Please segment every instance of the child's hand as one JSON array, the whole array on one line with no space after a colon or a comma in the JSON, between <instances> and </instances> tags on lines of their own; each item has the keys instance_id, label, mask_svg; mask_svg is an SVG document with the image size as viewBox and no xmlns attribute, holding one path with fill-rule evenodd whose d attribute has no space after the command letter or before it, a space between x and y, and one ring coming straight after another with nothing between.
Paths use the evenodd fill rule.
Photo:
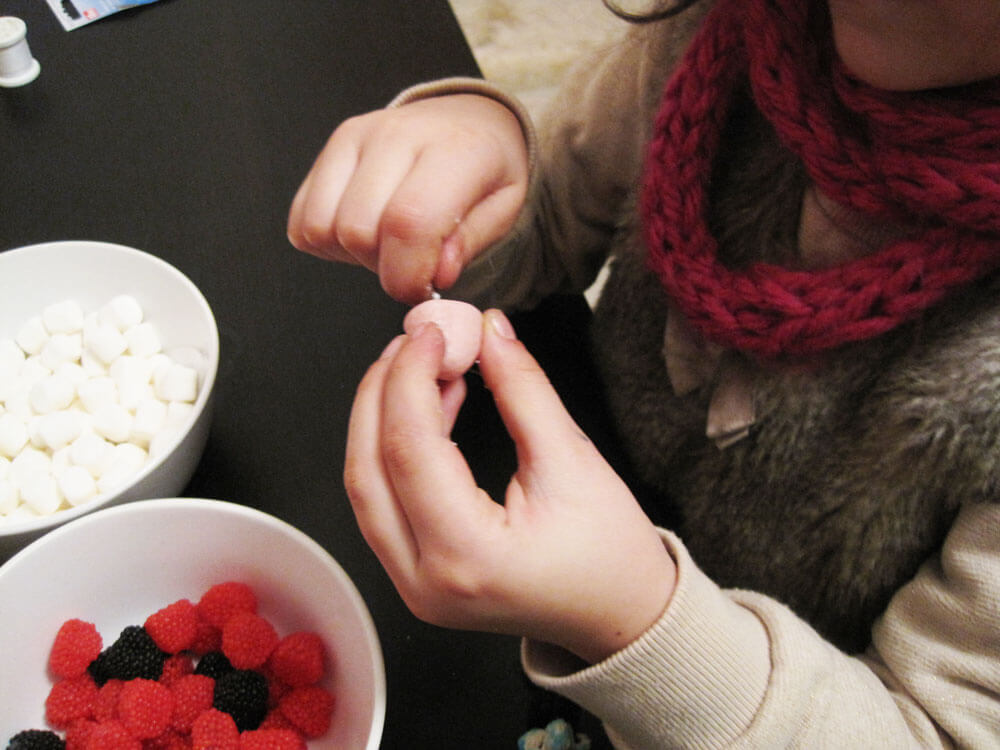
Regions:
<instances>
[{"instance_id":1,"label":"child's hand","mask_svg":"<svg viewBox=\"0 0 1000 750\"><path fill-rule=\"evenodd\" d=\"M359 264L377 272L386 291L396 299L413 304L428 298L431 288L446 289L454 283L467 262L511 227L524 201L528 177L526 146L519 122L503 104L479 95L454 95L421 100L393 109L380 110L348 120L334 132L293 199L287 233L293 246L322 257Z\"/></svg>"},{"instance_id":2,"label":"child's hand","mask_svg":"<svg viewBox=\"0 0 1000 750\"><path fill-rule=\"evenodd\" d=\"M659 536L631 494L568 415L538 364L515 338L504 315L490 310L485 316L479 369L517 446L519 467L508 488L504 505L497 504L478 488L465 460L448 435L458 406L452 384L440 391L437 380L446 342L434 323L395 339L360 384L349 427L345 481L360 528L410 609L421 619L439 625L523 635L561 645L593 663L630 643L659 617L672 594L676 569Z\"/></svg>"}]
</instances>

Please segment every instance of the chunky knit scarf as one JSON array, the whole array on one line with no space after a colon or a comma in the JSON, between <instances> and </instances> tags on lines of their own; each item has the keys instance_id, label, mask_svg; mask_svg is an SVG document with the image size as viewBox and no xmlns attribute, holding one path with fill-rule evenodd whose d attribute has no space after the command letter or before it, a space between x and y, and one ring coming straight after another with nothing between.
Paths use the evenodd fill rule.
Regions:
<instances>
[{"instance_id":1,"label":"chunky knit scarf","mask_svg":"<svg viewBox=\"0 0 1000 750\"><path fill-rule=\"evenodd\" d=\"M808 354L876 336L912 318L958 288L1000 267L1000 85L995 81L936 94L910 95L877 90L852 78L812 34L810 3L803 0L718 0L668 85L657 117L640 200L651 265L673 301L700 332L713 341L767 358ZM707 226L709 181L733 89L748 78L757 107L773 125L784 144L798 155L816 186L832 200L865 214L919 228L868 256L828 269L805 271L758 263L740 271L725 267L717 258L717 245Z\"/></svg>"}]
</instances>

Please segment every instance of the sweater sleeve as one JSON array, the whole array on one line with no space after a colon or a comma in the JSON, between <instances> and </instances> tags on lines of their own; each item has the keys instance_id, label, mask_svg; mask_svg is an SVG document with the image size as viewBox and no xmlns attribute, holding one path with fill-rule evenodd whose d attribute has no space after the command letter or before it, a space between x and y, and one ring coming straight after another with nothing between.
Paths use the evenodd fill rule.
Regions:
<instances>
[{"instance_id":1,"label":"sweater sleeve","mask_svg":"<svg viewBox=\"0 0 1000 750\"><path fill-rule=\"evenodd\" d=\"M664 617L634 643L601 663L588 667L548 644L524 642L521 660L533 682L565 695L603 719L617 746L631 749L675 747L713 748L998 747L1000 736L1000 505L984 504L964 507L938 556L926 563L912 581L899 590L874 629L872 645L866 655L854 658L836 650L782 604L754 592L721 590L697 568L680 541L667 531L662 536L678 563L678 586Z\"/></svg>"},{"instance_id":2,"label":"sweater sleeve","mask_svg":"<svg viewBox=\"0 0 1000 750\"><path fill-rule=\"evenodd\" d=\"M648 132L664 81L699 14L692 14L682 22L633 29L605 49L574 67L536 128L524 107L511 95L493 84L475 79L447 79L420 85L402 93L390 106L399 106L416 99L455 93L474 93L491 97L507 105L520 120L528 142L531 171L527 200L511 232L471 262L447 296L471 301L481 307L530 308L552 293L581 292L594 281L606 257L610 243L638 183Z\"/></svg>"}]
</instances>

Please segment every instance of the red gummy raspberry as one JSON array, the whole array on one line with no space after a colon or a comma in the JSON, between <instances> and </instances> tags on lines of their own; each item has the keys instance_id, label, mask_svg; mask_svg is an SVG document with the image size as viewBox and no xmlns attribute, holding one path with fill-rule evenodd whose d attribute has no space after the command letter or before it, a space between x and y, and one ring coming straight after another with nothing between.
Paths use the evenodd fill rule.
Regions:
<instances>
[{"instance_id":1,"label":"red gummy raspberry","mask_svg":"<svg viewBox=\"0 0 1000 750\"><path fill-rule=\"evenodd\" d=\"M199 619L196 636L189 648L191 651L200 656L213 652L221 650L221 629L203 619Z\"/></svg>"},{"instance_id":2,"label":"red gummy raspberry","mask_svg":"<svg viewBox=\"0 0 1000 750\"><path fill-rule=\"evenodd\" d=\"M45 701L46 718L51 725L64 730L80 719L92 718L94 703L98 693L98 688L88 673L78 677L58 681L52 687Z\"/></svg>"},{"instance_id":3,"label":"red gummy raspberry","mask_svg":"<svg viewBox=\"0 0 1000 750\"><path fill-rule=\"evenodd\" d=\"M124 681L117 679L109 679L104 685L99 688L97 696L94 702L94 720L101 722L118 719L118 702L121 691L124 685Z\"/></svg>"},{"instance_id":4,"label":"red gummy raspberry","mask_svg":"<svg viewBox=\"0 0 1000 750\"><path fill-rule=\"evenodd\" d=\"M143 750L191 750L192 745L189 737L173 731L169 731L157 737L143 741Z\"/></svg>"},{"instance_id":5,"label":"red gummy raspberry","mask_svg":"<svg viewBox=\"0 0 1000 750\"><path fill-rule=\"evenodd\" d=\"M153 680L138 678L126 682L122 688L118 703L118 711L121 723L131 735L139 739L150 739L163 733L169 726L174 710L174 696L169 688Z\"/></svg>"},{"instance_id":6,"label":"red gummy raspberry","mask_svg":"<svg viewBox=\"0 0 1000 750\"><path fill-rule=\"evenodd\" d=\"M75 722L67 729L64 737L65 743L65 750L86 750L86 746L94 729L99 724L95 721L90 719L82 719Z\"/></svg>"},{"instance_id":7,"label":"red gummy raspberry","mask_svg":"<svg viewBox=\"0 0 1000 750\"><path fill-rule=\"evenodd\" d=\"M86 672L88 666L100 654L103 644L102 639L95 625L78 619L71 619L64 622L57 633L49 657L49 667L54 675L61 678L79 677Z\"/></svg>"},{"instance_id":8,"label":"red gummy raspberry","mask_svg":"<svg viewBox=\"0 0 1000 750\"><path fill-rule=\"evenodd\" d=\"M334 697L325 689L317 684L293 689L281 699L278 710L307 738L316 738L325 733L329 727L335 702Z\"/></svg>"},{"instance_id":9,"label":"red gummy raspberry","mask_svg":"<svg viewBox=\"0 0 1000 750\"><path fill-rule=\"evenodd\" d=\"M321 638L313 632L297 632L288 635L281 639L269 657L267 665L276 679L292 687L298 687L317 683L324 675L326 658L324 645Z\"/></svg>"},{"instance_id":10,"label":"red gummy raspberry","mask_svg":"<svg viewBox=\"0 0 1000 750\"><path fill-rule=\"evenodd\" d=\"M131 736L122 724L117 721L110 721L97 724L93 729L85 746L85 750L143 750L141 741Z\"/></svg>"},{"instance_id":11,"label":"red gummy raspberry","mask_svg":"<svg viewBox=\"0 0 1000 750\"><path fill-rule=\"evenodd\" d=\"M222 630L222 651L234 668L244 670L258 668L265 663L279 641L279 637L273 626L266 620L258 615L250 612L238 612L229 618Z\"/></svg>"},{"instance_id":12,"label":"red gummy raspberry","mask_svg":"<svg viewBox=\"0 0 1000 750\"><path fill-rule=\"evenodd\" d=\"M214 585L205 592L197 604L198 612L202 619L219 628L223 627L228 619L237 612L246 612L257 613L257 602L255 594L247 584L234 581L229 581Z\"/></svg>"},{"instance_id":13,"label":"red gummy raspberry","mask_svg":"<svg viewBox=\"0 0 1000 750\"><path fill-rule=\"evenodd\" d=\"M215 681L209 676L192 674L181 678L170 686L175 698L173 719L171 725L174 730L190 734L194 721L205 711L213 707Z\"/></svg>"},{"instance_id":14,"label":"red gummy raspberry","mask_svg":"<svg viewBox=\"0 0 1000 750\"><path fill-rule=\"evenodd\" d=\"M269 711L257 729L289 729L298 732L296 726L277 708Z\"/></svg>"},{"instance_id":15,"label":"red gummy raspberry","mask_svg":"<svg viewBox=\"0 0 1000 750\"><path fill-rule=\"evenodd\" d=\"M192 744L192 750L239 750L239 737L240 733L232 716L216 709L209 709L201 714L193 723L191 732Z\"/></svg>"},{"instance_id":16,"label":"red gummy raspberry","mask_svg":"<svg viewBox=\"0 0 1000 750\"><path fill-rule=\"evenodd\" d=\"M159 681L162 684L170 686L179 679L185 676L192 674L194 670L194 661L191 655L187 653L181 653L168 657L164 662L163 669Z\"/></svg>"},{"instance_id":17,"label":"red gummy raspberry","mask_svg":"<svg viewBox=\"0 0 1000 750\"><path fill-rule=\"evenodd\" d=\"M199 616L195 606L188 599L181 599L159 610L148 617L144 624L145 629L160 649L169 654L175 654L189 648L194 641L198 633Z\"/></svg>"},{"instance_id":18,"label":"red gummy raspberry","mask_svg":"<svg viewBox=\"0 0 1000 750\"><path fill-rule=\"evenodd\" d=\"M268 707L273 708L277 707L281 699L293 688L285 683L277 679L270 671L265 668L262 672L268 680Z\"/></svg>"},{"instance_id":19,"label":"red gummy raspberry","mask_svg":"<svg viewBox=\"0 0 1000 750\"><path fill-rule=\"evenodd\" d=\"M257 729L243 732L240 736L240 750L306 750L306 744L302 737L292 730L282 729Z\"/></svg>"}]
</instances>

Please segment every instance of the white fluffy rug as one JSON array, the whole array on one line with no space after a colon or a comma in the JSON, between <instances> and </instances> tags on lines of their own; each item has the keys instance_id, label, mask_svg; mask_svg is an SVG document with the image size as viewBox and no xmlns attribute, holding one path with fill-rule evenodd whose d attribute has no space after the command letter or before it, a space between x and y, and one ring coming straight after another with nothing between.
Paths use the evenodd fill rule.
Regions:
<instances>
[{"instance_id":1,"label":"white fluffy rug","mask_svg":"<svg viewBox=\"0 0 1000 750\"><path fill-rule=\"evenodd\" d=\"M546 104L568 67L583 55L623 31L624 23L608 12L600 0L450 0L453 8L485 77L511 88L522 99L532 112L537 114Z\"/></svg>"}]
</instances>

